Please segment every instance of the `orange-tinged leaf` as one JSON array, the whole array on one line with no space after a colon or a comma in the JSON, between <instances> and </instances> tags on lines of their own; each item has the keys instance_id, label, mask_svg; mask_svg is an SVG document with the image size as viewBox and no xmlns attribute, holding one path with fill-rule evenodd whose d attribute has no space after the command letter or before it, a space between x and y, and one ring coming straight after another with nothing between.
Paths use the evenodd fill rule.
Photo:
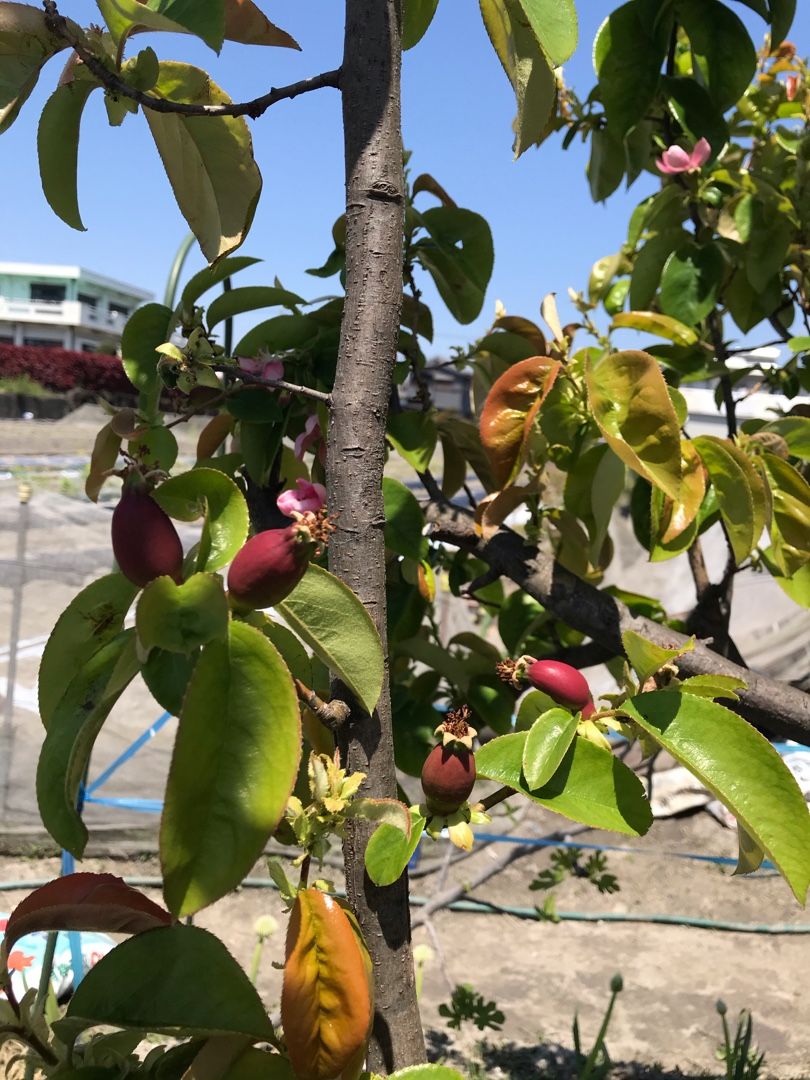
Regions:
<instances>
[{"instance_id":1,"label":"orange-tinged leaf","mask_svg":"<svg viewBox=\"0 0 810 1080\"><path fill-rule=\"evenodd\" d=\"M690 440L683 440L681 444L682 458L682 475L679 496L676 500L666 499L664 512L666 524L660 539L660 543L669 543L682 533L692 524L702 504L706 488L706 473L701 459Z\"/></svg>"},{"instance_id":2,"label":"orange-tinged leaf","mask_svg":"<svg viewBox=\"0 0 810 1080\"><path fill-rule=\"evenodd\" d=\"M333 1080L356 1063L361 1063L373 1016L371 962L355 920L334 897L312 888L299 891L292 909L288 930L281 1007L282 1022L289 1055L299 1080Z\"/></svg>"},{"instance_id":3,"label":"orange-tinged leaf","mask_svg":"<svg viewBox=\"0 0 810 1080\"><path fill-rule=\"evenodd\" d=\"M99 432L96 438L91 456L90 468L85 485L85 491L88 498L96 502L105 481L109 478L117 460L123 438L113 430L112 422L105 425Z\"/></svg>"},{"instance_id":4,"label":"orange-tinged leaf","mask_svg":"<svg viewBox=\"0 0 810 1080\"><path fill-rule=\"evenodd\" d=\"M493 325L493 329L501 329L522 336L534 346L540 355L545 355L547 351L547 344L545 336L540 328L532 321L520 316L510 316L506 315L498 318Z\"/></svg>"},{"instance_id":5,"label":"orange-tinged leaf","mask_svg":"<svg viewBox=\"0 0 810 1080\"><path fill-rule=\"evenodd\" d=\"M520 505L531 495L536 493L536 487L532 485L509 487L499 492L487 496L477 504L475 512L475 531L485 540L489 540L498 530L502 522Z\"/></svg>"},{"instance_id":6,"label":"orange-tinged leaf","mask_svg":"<svg viewBox=\"0 0 810 1080\"><path fill-rule=\"evenodd\" d=\"M225 38L239 43L282 47L300 50L300 46L291 36L268 20L264 14L252 0L225 0Z\"/></svg>"},{"instance_id":7,"label":"orange-tinged leaf","mask_svg":"<svg viewBox=\"0 0 810 1080\"><path fill-rule=\"evenodd\" d=\"M234 428L234 418L230 413L222 412L213 417L206 425L199 435L196 453L198 462L212 457Z\"/></svg>"},{"instance_id":8,"label":"orange-tinged leaf","mask_svg":"<svg viewBox=\"0 0 810 1080\"><path fill-rule=\"evenodd\" d=\"M495 381L487 396L480 419L480 438L489 459L494 478L499 487L506 486L520 467L524 447L534 419L554 383L561 366L560 362L545 356L536 356L519 362L511 367Z\"/></svg>"}]
</instances>

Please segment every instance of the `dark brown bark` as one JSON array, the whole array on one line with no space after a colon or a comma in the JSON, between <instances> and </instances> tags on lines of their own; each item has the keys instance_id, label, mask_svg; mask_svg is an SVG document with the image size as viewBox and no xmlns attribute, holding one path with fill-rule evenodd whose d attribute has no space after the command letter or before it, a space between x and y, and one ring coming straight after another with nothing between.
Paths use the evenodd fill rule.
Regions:
<instances>
[{"instance_id":1,"label":"dark brown bark","mask_svg":"<svg viewBox=\"0 0 810 1080\"><path fill-rule=\"evenodd\" d=\"M622 655L621 632L631 630L664 647L678 647L688 640L685 636L649 619L634 615L620 601L584 582L561 566L552 558L526 546L519 535L502 528L488 543L475 535L471 513L463 509L434 503L428 507L427 514L434 527L432 538L466 549L513 581L555 615L616 655ZM722 674L743 679L749 686L734 709L756 726L772 735L786 737L810 745L810 696L795 687L761 676L718 655L699 642L677 662L683 675Z\"/></svg>"},{"instance_id":2,"label":"dark brown bark","mask_svg":"<svg viewBox=\"0 0 810 1080\"><path fill-rule=\"evenodd\" d=\"M396 353L402 290L404 187L400 115L400 17L398 0L347 0L344 60L341 79L346 160L346 298L328 434L328 505L337 527L329 546L329 567L353 589L366 606L386 647L386 611L382 484L387 413ZM369 1052L369 1068L382 1074L426 1059L414 984L407 876L388 888L374 887L365 874L363 856L370 828L358 822L347 833L344 846L347 892L373 959L376 988L376 1012ZM390 694L388 680L372 717L354 703L345 687L336 685L333 692L353 704L350 717L339 733L339 745L346 768L367 774L363 792L373 797L396 797Z\"/></svg>"}]
</instances>

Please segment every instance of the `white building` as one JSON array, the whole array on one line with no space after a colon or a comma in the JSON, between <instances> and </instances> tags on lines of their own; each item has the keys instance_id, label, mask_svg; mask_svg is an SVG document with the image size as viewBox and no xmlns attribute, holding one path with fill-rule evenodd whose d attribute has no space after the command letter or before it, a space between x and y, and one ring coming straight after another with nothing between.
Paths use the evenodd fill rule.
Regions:
<instances>
[{"instance_id":1,"label":"white building","mask_svg":"<svg viewBox=\"0 0 810 1080\"><path fill-rule=\"evenodd\" d=\"M124 325L134 309L152 298L152 294L128 284L73 266L7 262L0 262L0 343L20 345L57 347L78 351L115 351L119 345Z\"/></svg>"}]
</instances>

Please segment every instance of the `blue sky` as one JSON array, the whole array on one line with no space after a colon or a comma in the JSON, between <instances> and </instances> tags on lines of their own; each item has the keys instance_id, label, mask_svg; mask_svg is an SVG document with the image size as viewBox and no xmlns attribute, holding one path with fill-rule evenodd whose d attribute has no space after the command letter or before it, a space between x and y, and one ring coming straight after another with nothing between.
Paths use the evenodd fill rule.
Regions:
<instances>
[{"instance_id":1,"label":"blue sky","mask_svg":"<svg viewBox=\"0 0 810 1080\"><path fill-rule=\"evenodd\" d=\"M424 298L433 306L436 332L432 355L473 339L491 323L496 298L512 313L538 319L540 298L552 289L559 294L563 319L570 314L565 289L585 286L591 262L621 245L630 211L656 182L643 176L629 192L618 191L605 206L592 204L585 179L586 151L578 141L565 153L558 136L514 162L511 151L514 97L488 41L475 0L443 0L427 36L403 58L403 128L414 174L430 171L459 203L486 216L494 232L495 268L483 311L477 322L462 328L450 316L427 281ZM62 58L50 63L16 123L0 140L3 187L2 259L76 263L162 294L171 259L186 231L142 116L128 117L122 129L109 129L101 96L94 95L84 117L79 160L80 205L88 232L76 233L52 214L41 193L36 160L36 125L41 107L57 80ZM270 283L277 274L285 286L311 298L332 290L330 282L308 276L305 268L320 265L331 249L331 224L342 211L343 171L340 105L338 92L327 89L275 106L253 125L256 154L265 187L254 224L241 253L262 257L263 263L240 274L240 284ZM152 35L150 41L161 58L186 60L204 66L234 99L243 99L340 64L343 4L338 0L259 0L268 17L298 38L303 52L226 44L219 58L199 42L180 35ZM566 80L585 95L592 85L591 46L598 24L616 4L580 0L580 45L566 69ZM62 0L60 11L85 25L99 18L92 0ZM188 263L189 272L204 262L196 247ZM751 23L759 42L765 24Z\"/></svg>"}]
</instances>

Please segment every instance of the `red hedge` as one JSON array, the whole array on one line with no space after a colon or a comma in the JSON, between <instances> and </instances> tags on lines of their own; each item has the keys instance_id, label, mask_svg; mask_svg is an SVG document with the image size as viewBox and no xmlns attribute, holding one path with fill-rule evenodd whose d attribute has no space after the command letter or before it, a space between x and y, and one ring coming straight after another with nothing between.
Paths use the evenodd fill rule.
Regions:
<instances>
[{"instance_id":1,"label":"red hedge","mask_svg":"<svg viewBox=\"0 0 810 1080\"><path fill-rule=\"evenodd\" d=\"M133 395L135 391L125 374L120 358L98 353L78 352L48 347L18 346L0 343L0 377L17 377L25 374L47 389L57 392L64 392L78 390L91 394Z\"/></svg>"}]
</instances>

